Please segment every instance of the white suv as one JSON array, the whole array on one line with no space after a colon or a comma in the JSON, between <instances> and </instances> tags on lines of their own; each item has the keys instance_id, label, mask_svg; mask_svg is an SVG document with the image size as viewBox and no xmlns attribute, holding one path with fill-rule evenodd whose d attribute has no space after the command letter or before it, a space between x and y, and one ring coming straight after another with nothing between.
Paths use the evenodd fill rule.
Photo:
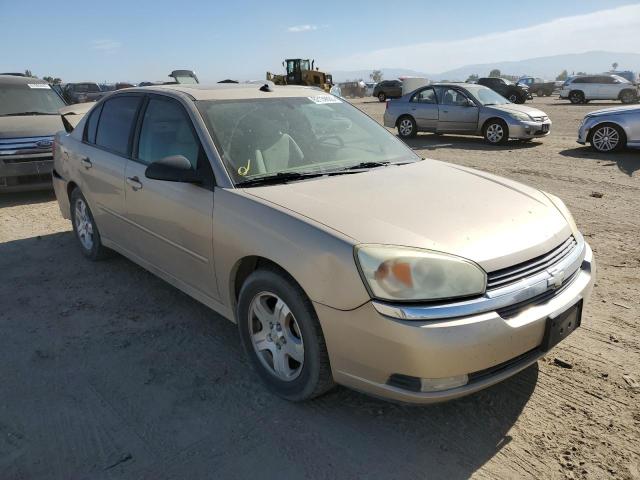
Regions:
<instances>
[{"instance_id":1,"label":"white suv","mask_svg":"<svg viewBox=\"0 0 640 480\"><path fill-rule=\"evenodd\" d=\"M578 76L570 78L564 83L560 92L560 98L568 98L573 104L585 103L591 100L619 100L623 103L635 103L638 99L638 91L636 86L624 78L616 75L595 75L591 76Z\"/></svg>"}]
</instances>

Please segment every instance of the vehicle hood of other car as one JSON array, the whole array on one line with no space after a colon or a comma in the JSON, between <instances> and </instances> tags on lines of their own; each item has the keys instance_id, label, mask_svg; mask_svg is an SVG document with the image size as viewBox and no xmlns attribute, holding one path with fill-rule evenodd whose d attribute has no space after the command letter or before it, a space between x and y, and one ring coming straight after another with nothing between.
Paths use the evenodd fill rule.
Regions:
<instances>
[{"instance_id":1,"label":"vehicle hood of other car","mask_svg":"<svg viewBox=\"0 0 640 480\"><path fill-rule=\"evenodd\" d=\"M52 136L59 131L64 129L60 115L17 116L0 117L0 138L14 138L25 137Z\"/></svg>"},{"instance_id":2,"label":"vehicle hood of other car","mask_svg":"<svg viewBox=\"0 0 640 480\"><path fill-rule=\"evenodd\" d=\"M303 216L352 238L354 242L411 246L449 253L475 261L489 272L522 262L547 252L569 237L571 230L566 220L543 193L515 182L475 170L432 160L426 160L413 164L375 168L366 172L328 177L292 183L235 190L240 194L257 197Z\"/></svg>"},{"instance_id":3,"label":"vehicle hood of other car","mask_svg":"<svg viewBox=\"0 0 640 480\"><path fill-rule=\"evenodd\" d=\"M623 114L640 114L640 107L636 105L631 105L629 106L620 106L603 109L597 110L589 113L584 116L588 117L593 117L606 115Z\"/></svg>"},{"instance_id":4,"label":"vehicle hood of other car","mask_svg":"<svg viewBox=\"0 0 640 480\"><path fill-rule=\"evenodd\" d=\"M508 103L510 104L498 105L492 105L486 106L483 108L491 109L502 112L521 112L533 117L547 116L546 113L536 108L521 104Z\"/></svg>"}]
</instances>

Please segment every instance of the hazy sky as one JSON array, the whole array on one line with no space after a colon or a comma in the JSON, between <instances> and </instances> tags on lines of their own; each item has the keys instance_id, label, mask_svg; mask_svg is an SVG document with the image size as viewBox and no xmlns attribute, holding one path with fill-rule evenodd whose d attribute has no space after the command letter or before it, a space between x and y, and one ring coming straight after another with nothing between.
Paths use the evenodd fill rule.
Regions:
<instances>
[{"instance_id":1,"label":"hazy sky","mask_svg":"<svg viewBox=\"0 0 640 480\"><path fill-rule=\"evenodd\" d=\"M280 72L283 58L316 58L316 65L326 70L353 70L379 67L411 69L435 73L470 64L597 50L640 52L640 2L576 0L521 2L517 0L493 1L450 1L354 2L326 0L322 2L290 1L182 1L106 0L101 2L68 0L55 2L0 0L0 71L22 71L28 67L37 75L59 76L65 80L127 81L162 80L174 68L193 68L204 82L234 77L243 80L263 77L266 70Z\"/></svg>"}]
</instances>

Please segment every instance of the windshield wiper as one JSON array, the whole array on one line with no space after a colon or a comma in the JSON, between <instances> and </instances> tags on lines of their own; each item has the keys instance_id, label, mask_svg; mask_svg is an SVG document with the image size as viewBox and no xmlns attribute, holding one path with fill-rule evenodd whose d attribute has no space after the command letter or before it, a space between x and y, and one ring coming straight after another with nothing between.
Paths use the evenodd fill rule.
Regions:
<instances>
[{"instance_id":1,"label":"windshield wiper","mask_svg":"<svg viewBox=\"0 0 640 480\"><path fill-rule=\"evenodd\" d=\"M44 112L32 111L30 112L18 112L14 113L2 114L0 116L21 116L40 115L58 115L58 113L50 113Z\"/></svg>"},{"instance_id":2,"label":"windshield wiper","mask_svg":"<svg viewBox=\"0 0 640 480\"><path fill-rule=\"evenodd\" d=\"M358 170L364 170L372 168L387 166L392 165L403 165L414 162L401 162L379 161L380 162L372 161L362 162L358 164L338 169L325 172L328 175L334 175L346 173L357 173Z\"/></svg>"},{"instance_id":3,"label":"windshield wiper","mask_svg":"<svg viewBox=\"0 0 640 480\"><path fill-rule=\"evenodd\" d=\"M325 172L277 172L279 173L248 179L238 183L237 186L240 187L255 186L284 183L291 181L299 180L317 177L325 175Z\"/></svg>"}]
</instances>

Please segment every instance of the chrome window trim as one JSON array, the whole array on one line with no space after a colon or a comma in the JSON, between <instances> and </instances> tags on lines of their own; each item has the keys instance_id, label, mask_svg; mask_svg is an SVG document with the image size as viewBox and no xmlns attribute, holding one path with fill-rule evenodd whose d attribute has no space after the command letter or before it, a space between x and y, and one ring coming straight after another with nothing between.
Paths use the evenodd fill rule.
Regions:
<instances>
[{"instance_id":1,"label":"chrome window trim","mask_svg":"<svg viewBox=\"0 0 640 480\"><path fill-rule=\"evenodd\" d=\"M471 299L458 302L435 305L403 305L373 300L372 304L379 313L386 316L403 320L432 320L462 317L494 311L525 301L543 293L555 287L550 283L558 272L564 272L564 278L568 279L579 269L585 260L590 263L592 255L591 251L581 235L576 235L577 246L570 255L557 264L546 270L513 284L488 291L481 297Z\"/></svg>"}]
</instances>

